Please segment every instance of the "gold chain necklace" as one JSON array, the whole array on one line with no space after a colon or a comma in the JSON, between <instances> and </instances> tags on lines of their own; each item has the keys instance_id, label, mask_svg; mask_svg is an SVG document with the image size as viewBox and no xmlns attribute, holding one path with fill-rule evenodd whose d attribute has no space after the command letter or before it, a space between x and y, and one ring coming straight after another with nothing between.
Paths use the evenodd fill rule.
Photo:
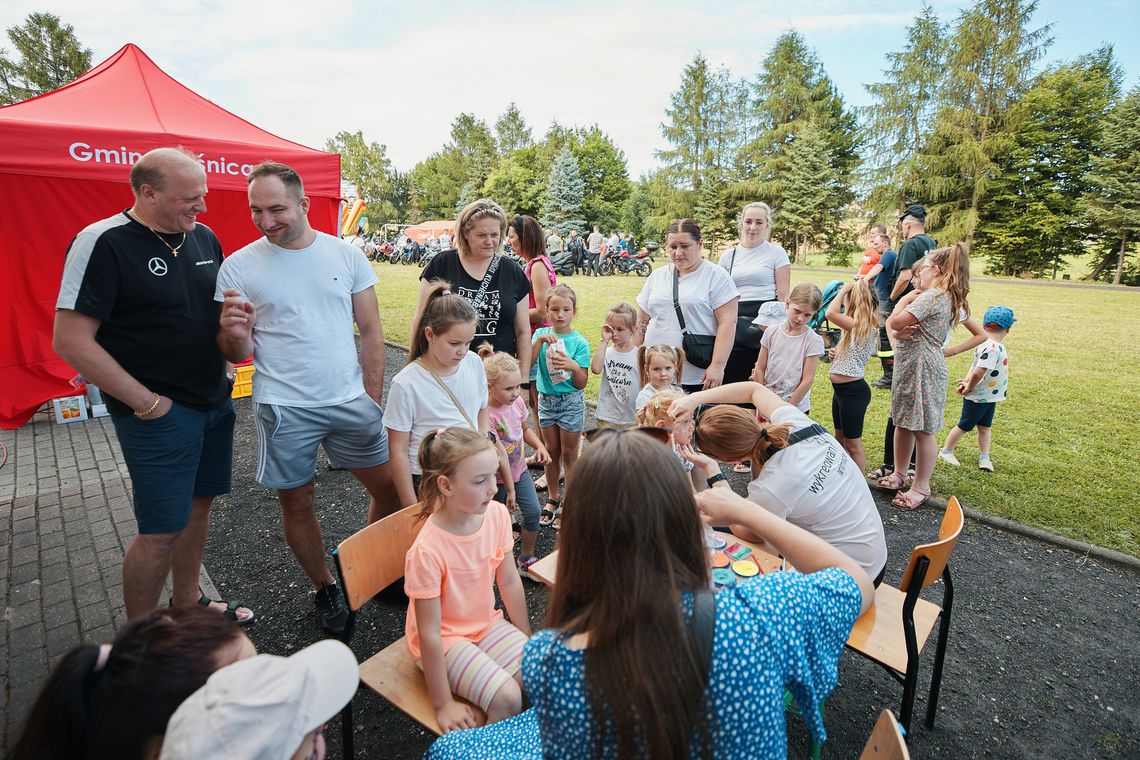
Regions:
<instances>
[{"instance_id":1,"label":"gold chain necklace","mask_svg":"<svg viewBox=\"0 0 1140 760\"><path fill-rule=\"evenodd\" d=\"M186 242L187 235L186 231L182 233L182 239L177 246L171 246L169 242L164 239L156 230L147 226L147 229L151 231L171 252L176 259L179 252Z\"/></svg>"}]
</instances>

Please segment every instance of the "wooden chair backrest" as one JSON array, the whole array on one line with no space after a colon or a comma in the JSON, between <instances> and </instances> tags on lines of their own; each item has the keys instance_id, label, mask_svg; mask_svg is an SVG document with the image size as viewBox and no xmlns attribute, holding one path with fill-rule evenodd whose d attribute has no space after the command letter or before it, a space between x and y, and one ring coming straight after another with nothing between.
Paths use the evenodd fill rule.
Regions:
<instances>
[{"instance_id":1,"label":"wooden chair backrest","mask_svg":"<svg viewBox=\"0 0 1140 760\"><path fill-rule=\"evenodd\" d=\"M921 588L925 589L939 579L948 563L964 524L964 515L958 500L952 496L949 500L939 531L939 538L937 542L917 546L913 551L899 587L905 593L910 586L912 575L915 571L919 557L925 557L930 562Z\"/></svg>"},{"instance_id":2,"label":"wooden chair backrest","mask_svg":"<svg viewBox=\"0 0 1140 760\"><path fill-rule=\"evenodd\" d=\"M909 760L910 756L900 727L892 712L888 709L884 709L876 723L871 735L860 756L860 760Z\"/></svg>"},{"instance_id":3,"label":"wooden chair backrest","mask_svg":"<svg viewBox=\"0 0 1140 760\"><path fill-rule=\"evenodd\" d=\"M337 548L338 560L344 583L344 590L350 609L356 612L378 592L403 576L405 568L405 558L423 523L419 518L421 507L416 504L389 515L357 532L340 543Z\"/></svg>"}]
</instances>

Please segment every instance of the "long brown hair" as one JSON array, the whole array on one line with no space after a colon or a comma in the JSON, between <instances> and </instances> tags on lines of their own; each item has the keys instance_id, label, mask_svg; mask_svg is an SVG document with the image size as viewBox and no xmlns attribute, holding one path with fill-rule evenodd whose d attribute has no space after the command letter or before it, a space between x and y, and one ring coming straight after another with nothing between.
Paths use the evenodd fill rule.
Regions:
<instances>
[{"instance_id":1,"label":"long brown hair","mask_svg":"<svg viewBox=\"0 0 1140 760\"><path fill-rule=\"evenodd\" d=\"M545 244L541 225L532 217L528 215L516 215L511 221L508 226L516 232L518 243L518 250L513 251L528 261L538 255L545 253Z\"/></svg>"},{"instance_id":2,"label":"long brown hair","mask_svg":"<svg viewBox=\"0 0 1140 760\"><path fill-rule=\"evenodd\" d=\"M728 462L751 461L755 470L761 469L774 453L770 448L782 449L788 445L791 426L787 424L770 425L758 423L754 414L739 407L727 405L718 405L701 414L694 428L694 442L702 452L718 460Z\"/></svg>"},{"instance_id":3,"label":"long brown hair","mask_svg":"<svg viewBox=\"0 0 1140 760\"><path fill-rule=\"evenodd\" d=\"M967 297L969 292L969 244L963 241L950 246L932 251L926 255L927 262L942 269L934 288L941 290L949 297L951 304L950 326L958 324L960 312L964 312L968 318L969 310Z\"/></svg>"},{"instance_id":4,"label":"long brown hair","mask_svg":"<svg viewBox=\"0 0 1140 760\"><path fill-rule=\"evenodd\" d=\"M425 328L430 327L435 336L441 335L457 324L477 323L478 315L473 306L465 298L451 292L451 285L443 280L433 280L419 321L413 326L412 337L407 363L412 363L426 352L429 346Z\"/></svg>"},{"instance_id":5,"label":"long brown hair","mask_svg":"<svg viewBox=\"0 0 1140 760\"><path fill-rule=\"evenodd\" d=\"M425 519L437 509L443 497L438 484L439 477L454 477L456 470L463 461L486 449L494 449L494 445L485 435L466 428L448 428L441 431L431 430L421 440L418 458L422 473L420 483L419 497L421 504L420 520Z\"/></svg>"},{"instance_id":6,"label":"long brown hair","mask_svg":"<svg viewBox=\"0 0 1140 760\"><path fill-rule=\"evenodd\" d=\"M616 757L688 757L695 726L708 744L710 734L703 711L705 687L695 650L677 602L682 591L708 588L709 572L699 516L690 481L673 451L648 436L629 432L607 435L590 444L575 465L575 476L565 495L557 578L548 612L548 623L568 637L582 632L590 637L584 661L586 692L595 727L592 754L601 755L601 740L608 717L616 744ZM634 471L639 475L636 486L628 477Z\"/></svg>"}]
</instances>

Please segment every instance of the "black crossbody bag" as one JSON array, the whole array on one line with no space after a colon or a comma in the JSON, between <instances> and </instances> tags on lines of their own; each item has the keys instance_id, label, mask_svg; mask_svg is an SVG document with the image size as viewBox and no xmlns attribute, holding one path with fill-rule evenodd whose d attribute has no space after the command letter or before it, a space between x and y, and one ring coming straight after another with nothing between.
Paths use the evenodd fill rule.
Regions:
<instances>
[{"instance_id":1,"label":"black crossbody bag","mask_svg":"<svg viewBox=\"0 0 1140 760\"><path fill-rule=\"evenodd\" d=\"M712 359L716 336L697 334L689 332L679 303L679 274L675 267L674 272L672 289L673 303L682 333L682 345L688 362L699 368L706 369L712 364Z\"/></svg>"},{"instance_id":2,"label":"black crossbody bag","mask_svg":"<svg viewBox=\"0 0 1140 760\"><path fill-rule=\"evenodd\" d=\"M753 323L753 318L748 316L738 316L734 340L734 347L747 349L753 351L759 351L763 334L763 328ZM731 276L738 250L735 246L732 251L732 257L729 263L728 272Z\"/></svg>"}]
</instances>

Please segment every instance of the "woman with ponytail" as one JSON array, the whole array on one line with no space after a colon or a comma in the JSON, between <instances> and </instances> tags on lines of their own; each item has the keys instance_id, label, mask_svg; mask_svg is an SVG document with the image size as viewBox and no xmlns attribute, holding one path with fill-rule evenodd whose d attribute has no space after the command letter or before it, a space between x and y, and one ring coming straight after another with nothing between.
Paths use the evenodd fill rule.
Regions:
<instances>
[{"instance_id":1,"label":"woman with ponytail","mask_svg":"<svg viewBox=\"0 0 1140 760\"><path fill-rule=\"evenodd\" d=\"M887 554L882 521L862 472L835 438L792 405L758 382L735 383L685 396L673 402L669 412L677 422L694 418L693 447L683 447L681 452L706 473L710 486L728 487L716 462L751 462L752 480L748 486L748 499L772 513L816 535L858 562L878 587L885 569ZM732 526L734 534L753 542L761 538L740 526ZM755 413L731 404L752 404L765 422L758 422Z\"/></svg>"},{"instance_id":2,"label":"woman with ponytail","mask_svg":"<svg viewBox=\"0 0 1140 760\"><path fill-rule=\"evenodd\" d=\"M910 292L898 302L887 322L888 329L894 332L911 328L909 338L898 337L895 352L895 371L890 416L895 426L894 446L895 462L909 462L912 451L916 451L915 477L908 491L906 477L899 470L878 481L881 487L899 490L891 504L897 508L908 511L920 507L931 495L930 479L935 467L938 449L935 436L943 427L949 375L943 347L954 324L969 315L967 299L969 288L969 251L967 243L961 242L929 252L916 267L919 289Z\"/></svg>"}]
</instances>

